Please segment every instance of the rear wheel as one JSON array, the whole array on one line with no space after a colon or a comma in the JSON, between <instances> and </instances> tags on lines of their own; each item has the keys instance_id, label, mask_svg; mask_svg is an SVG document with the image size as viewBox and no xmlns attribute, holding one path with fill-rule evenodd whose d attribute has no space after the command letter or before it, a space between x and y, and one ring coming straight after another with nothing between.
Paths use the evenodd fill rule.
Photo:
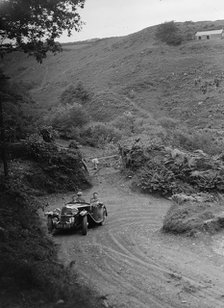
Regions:
<instances>
[{"instance_id":1,"label":"rear wheel","mask_svg":"<svg viewBox=\"0 0 224 308\"><path fill-rule=\"evenodd\" d=\"M106 220L106 215L107 217L106 212L106 210L104 209L103 208L102 221L100 224L101 226L105 224Z\"/></svg>"},{"instance_id":2,"label":"rear wheel","mask_svg":"<svg viewBox=\"0 0 224 308\"><path fill-rule=\"evenodd\" d=\"M87 223L87 216L84 216L82 220L82 235L86 235L87 233L88 224Z\"/></svg>"}]
</instances>

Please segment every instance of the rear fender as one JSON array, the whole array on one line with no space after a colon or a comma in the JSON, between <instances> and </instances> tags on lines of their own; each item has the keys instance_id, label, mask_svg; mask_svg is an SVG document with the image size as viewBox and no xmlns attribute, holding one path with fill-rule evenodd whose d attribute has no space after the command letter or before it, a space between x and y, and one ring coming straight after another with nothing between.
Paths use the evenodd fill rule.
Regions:
<instances>
[{"instance_id":1,"label":"rear fender","mask_svg":"<svg viewBox=\"0 0 224 308\"><path fill-rule=\"evenodd\" d=\"M105 203L100 203L98 204L99 208L102 208L105 212L106 216L108 216L107 210L105 205L103 204Z\"/></svg>"},{"instance_id":2,"label":"rear fender","mask_svg":"<svg viewBox=\"0 0 224 308\"><path fill-rule=\"evenodd\" d=\"M104 210L107 217L108 215L108 213L106 207L104 205Z\"/></svg>"},{"instance_id":3,"label":"rear fender","mask_svg":"<svg viewBox=\"0 0 224 308\"><path fill-rule=\"evenodd\" d=\"M106 215L107 217L108 215L108 213L106 208L104 204L102 207L102 208Z\"/></svg>"}]
</instances>

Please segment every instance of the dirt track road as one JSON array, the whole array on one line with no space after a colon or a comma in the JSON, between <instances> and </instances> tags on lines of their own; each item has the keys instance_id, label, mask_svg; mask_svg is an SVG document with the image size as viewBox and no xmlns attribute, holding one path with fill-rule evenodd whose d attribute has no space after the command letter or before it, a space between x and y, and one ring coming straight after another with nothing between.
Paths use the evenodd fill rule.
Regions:
<instances>
[{"instance_id":1,"label":"dirt track road","mask_svg":"<svg viewBox=\"0 0 224 308\"><path fill-rule=\"evenodd\" d=\"M96 186L84 195L89 197L93 190L97 190L107 206L109 214L108 220L105 226L90 229L86 237L79 234L65 235L59 235L54 238L60 245L60 258L67 264L74 260L74 267L79 274L79 279L81 283L89 285L97 291L105 298L105 307L153 308L172 307L213 308L224 307L224 258L221 254L222 250L220 239L221 235L213 239L209 237L201 239L194 239L162 234L160 230L163 218L170 204L166 200L131 192L117 173L107 175L105 171L102 176L98 175ZM58 204L57 197L53 203Z\"/></svg>"}]
</instances>

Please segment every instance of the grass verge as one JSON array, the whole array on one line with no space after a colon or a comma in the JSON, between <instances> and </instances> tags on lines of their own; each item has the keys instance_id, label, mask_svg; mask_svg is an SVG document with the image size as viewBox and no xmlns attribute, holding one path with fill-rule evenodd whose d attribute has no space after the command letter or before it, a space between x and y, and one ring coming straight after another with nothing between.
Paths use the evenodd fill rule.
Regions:
<instances>
[{"instance_id":1,"label":"grass verge","mask_svg":"<svg viewBox=\"0 0 224 308\"><path fill-rule=\"evenodd\" d=\"M57 248L50 236L46 234L41 225L40 219L37 212L41 205L35 197L32 197L32 191L25 185L16 179L11 178L9 182L1 178L0 195L0 256L0 306L5 308L20 307L54 307L59 300L63 301L63 307L103 307L101 298L85 287L78 285L76 274L72 269L71 265L66 267L57 260Z\"/></svg>"},{"instance_id":2,"label":"grass verge","mask_svg":"<svg viewBox=\"0 0 224 308\"><path fill-rule=\"evenodd\" d=\"M165 217L163 222L163 226L162 230L169 233L180 234L194 235L198 232L205 232L214 233L220 230L224 227L224 209L220 202L202 201L200 202L191 200L186 200L182 202L174 202L168 211Z\"/></svg>"}]
</instances>

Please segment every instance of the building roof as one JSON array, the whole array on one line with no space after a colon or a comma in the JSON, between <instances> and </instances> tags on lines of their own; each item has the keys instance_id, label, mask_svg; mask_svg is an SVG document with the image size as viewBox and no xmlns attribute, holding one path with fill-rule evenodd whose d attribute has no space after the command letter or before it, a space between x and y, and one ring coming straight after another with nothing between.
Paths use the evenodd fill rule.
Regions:
<instances>
[{"instance_id":1,"label":"building roof","mask_svg":"<svg viewBox=\"0 0 224 308\"><path fill-rule=\"evenodd\" d=\"M210 35L216 35L221 34L223 33L223 29L218 29L220 30L210 30L197 32L195 35L197 36Z\"/></svg>"}]
</instances>

